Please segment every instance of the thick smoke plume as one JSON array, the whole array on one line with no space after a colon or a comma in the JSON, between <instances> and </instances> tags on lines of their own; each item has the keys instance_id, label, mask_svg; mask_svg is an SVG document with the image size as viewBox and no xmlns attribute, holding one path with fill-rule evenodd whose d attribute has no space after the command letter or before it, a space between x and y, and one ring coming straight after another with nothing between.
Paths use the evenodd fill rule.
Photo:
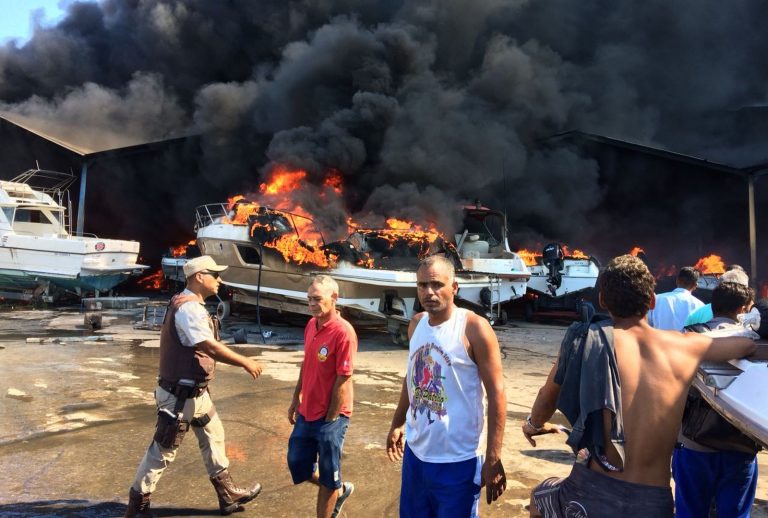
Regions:
<instances>
[{"instance_id":1,"label":"thick smoke plume","mask_svg":"<svg viewBox=\"0 0 768 518\"><path fill-rule=\"evenodd\" d=\"M318 186L330 169L344 176L346 206L331 209L342 212L427 219L447 229L456 221L451 207L475 200L506 210L516 235L596 246L609 218L599 212L608 195L596 161L574 148L541 145L552 135L575 129L696 155L711 147L702 128L719 128L711 114L766 104L768 69L761 63L768 39L760 23L768 16L768 4L756 0L619 3L603 1L567 2L563 0L333 1L106 0L70 4L66 18L53 28L38 28L29 43L0 47L0 110L65 127L91 145L104 145L88 139L118 134L130 141L151 141L178 135L199 134L202 153L194 162L196 170L175 170L167 158L163 163L169 194L180 182L191 203L206 203L212 184L222 193L253 192L276 163L305 169ZM649 220L651 208L634 213L637 220ZM176 214L180 221L191 217L187 212ZM335 213L327 221L344 222Z\"/></svg>"}]
</instances>

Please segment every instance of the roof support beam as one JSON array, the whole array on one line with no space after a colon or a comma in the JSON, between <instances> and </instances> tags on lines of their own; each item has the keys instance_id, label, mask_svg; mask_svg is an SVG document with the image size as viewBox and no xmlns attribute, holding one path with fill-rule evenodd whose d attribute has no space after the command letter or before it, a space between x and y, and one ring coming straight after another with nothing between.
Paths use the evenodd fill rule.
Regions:
<instances>
[{"instance_id":1,"label":"roof support beam","mask_svg":"<svg viewBox=\"0 0 768 518\"><path fill-rule=\"evenodd\" d=\"M77 222L76 235L82 237L84 229L85 207L85 203L87 179L88 161L83 161L81 166L80 185L78 204Z\"/></svg>"}]
</instances>

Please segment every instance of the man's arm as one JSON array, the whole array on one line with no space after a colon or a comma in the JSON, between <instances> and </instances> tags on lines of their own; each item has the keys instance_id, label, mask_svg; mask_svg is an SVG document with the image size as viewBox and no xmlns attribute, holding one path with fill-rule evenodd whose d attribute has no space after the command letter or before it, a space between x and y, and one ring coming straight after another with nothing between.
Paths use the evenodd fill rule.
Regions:
<instances>
[{"instance_id":1,"label":"man's arm","mask_svg":"<svg viewBox=\"0 0 768 518\"><path fill-rule=\"evenodd\" d=\"M506 478L501 459L501 454L504 430L506 421L506 400L505 396L499 343L493 330L487 320L475 314L469 313L467 322L466 333L469 344L469 351L478 368L479 375L485 389L488 401L488 428L485 461L482 467L481 476L481 486L486 485L486 500L488 504L497 499L506 490Z\"/></svg>"},{"instance_id":2,"label":"man's arm","mask_svg":"<svg viewBox=\"0 0 768 518\"><path fill-rule=\"evenodd\" d=\"M548 423L556 409L556 405L560 390L560 386L554 380L555 374L557 370L558 360L556 360L544 384L539 391L532 407L530 417L530 424L528 420L522 425L522 430L526 438L531 445L535 447L536 443L532 438L533 436L552 433L559 433L559 428Z\"/></svg>"},{"instance_id":3,"label":"man's arm","mask_svg":"<svg viewBox=\"0 0 768 518\"><path fill-rule=\"evenodd\" d=\"M291 424L296 424L296 411L298 406L300 402L300 398L302 386L303 370L304 361L300 365L300 372L294 392L291 403L288 410L288 419Z\"/></svg>"},{"instance_id":4,"label":"man's arm","mask_svg":"<svg viewBox=\"0 0 768 518\"><path fill-rule=\"evenodd\" d=\"M387 455L392 462L401 460L404 453L405 439L404 428L406 420L407 410L410 404L405 377L404 378L401 387L400 395L397 407L393 415L391 426L387 437L386 444ZM424 313L418 313L410 320L408 331L408 335L409 341L412 336L418 322L424 317Z\"/></svg>"},{"instance_id":5,"label":"man's arm","mask_svg":"<svg viewBox=\"0 0 768 518\"><path fill-rule=\"evenodd\" d=\"M343 402L348 395L352 385L351 375L337 375L333 388L332 387L331 399L325 418L326 422L334 421L338 418L341 408Z\"/></svg>"},{"instance_id":6,"label":"man's arm","mask_svg":"<svg viewBox=\"0 0 768 518\"><path fill-rule=\"evenodd\" d=\"M402 459L404 452L405 440L404 427L406 419L406 413L409 406L409 401L405 377L402 383L401 391L397 407L394 413L389 433L387 438L386 445L387 454L390 460L394 462Z\"/></svg>"},{"instance_id":7,"label":"man's arm","mask_svg":"<svg viewBox=\"0 0 768 518\"><path fill-rule=\"evenodd\" d=\"M698 335L697 337L705 338L710 342L705 344L703 357L700 359L703 361L726 361L734 359L742 358L751 354L757 349L757 345L751 338L741 337L730 337L714 338Z\"/></svg>"},{"instance_id":8,"label":"man's arm","mask_svg":"<svg viewBox=\"0 0 768 518\"><path fill-rule=\"evenodd\" d=\"M234 351L221 342L211 339L209 339L198 343L194 345L203 352L217 361L231 365L241 367L255 379L259 377L262 371L262 365L258 362L250 358L244 356Z\"/></svg>"}]
</instances>

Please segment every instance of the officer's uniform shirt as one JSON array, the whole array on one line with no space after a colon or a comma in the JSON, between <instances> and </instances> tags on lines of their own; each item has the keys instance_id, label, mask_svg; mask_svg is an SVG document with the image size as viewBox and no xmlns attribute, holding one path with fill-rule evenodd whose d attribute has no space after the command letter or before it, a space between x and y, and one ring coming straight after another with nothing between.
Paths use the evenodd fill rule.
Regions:
<instances>
[{"instance_id":1,"label":"officer's uniform shirt","mask_svg":"<svg viewBox=\"0 0 768 518\"><path fill-rule=\"evenodd\" d=\"M216 340L210 322L210 316L203 304L193 301L182 304L176 313L175 322L175 326L182 345L189 347L194 347L195 345L207 340ZM186 288L180 295L190 295L194 296L196 295Z\"/></svg>"}]
</instances>

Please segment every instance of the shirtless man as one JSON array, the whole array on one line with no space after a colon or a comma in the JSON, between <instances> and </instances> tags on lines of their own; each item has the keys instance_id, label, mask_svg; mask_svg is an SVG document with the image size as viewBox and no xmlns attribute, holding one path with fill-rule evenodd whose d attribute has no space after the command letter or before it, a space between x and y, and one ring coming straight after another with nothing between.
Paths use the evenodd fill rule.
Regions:
<instances>
[{"instance_id":1,"label":"shirtless man","mask_svg":"<svg viewBox=\"0 0 768 518\"><path fill-rule=\"evenodd\" d=\"M755 350L755 342L746 338L712 338L693 333L685 334L654 329L648 324L647 313L655 305L654 278L640 259L625 254L612 260L598 280L600 302L609 312L613 320L613 339L620 389L619 416L602 409L602 436L605 441L605 459L590 458L583 464L577 462L567 479L548 479L532 491L530 511L532 517L588 516L592 518L620 516L624 517L673 517L673 504L670 486L670 458L676 442L688 388L702 360L724 361L749 355ZM557 432L558 428L547 422L562 402L559 398L564 376L556 363L538 395L522 431L530 443L535 446L532 436ZM564 343L559 356L567 355L574 345ZM616 438L616 422L623 422L622 437ZM594 384L601 376L597 374L589 379Z\"/></svg>"}]
</instances>

